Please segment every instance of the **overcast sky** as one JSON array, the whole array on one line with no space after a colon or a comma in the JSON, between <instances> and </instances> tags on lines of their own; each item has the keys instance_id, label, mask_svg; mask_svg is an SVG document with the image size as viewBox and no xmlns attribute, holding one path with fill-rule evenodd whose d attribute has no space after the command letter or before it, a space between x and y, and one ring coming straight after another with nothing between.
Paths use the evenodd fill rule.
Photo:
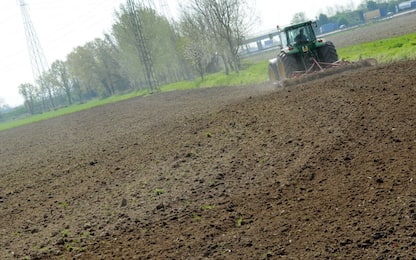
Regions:
<instances>
[{"instance_id":1,"label":"overcast sky","mask_svg":"<svg viewBox=\"0 0 416 260\"><path fill-rule=\"evenodd\" d=\"M66 55L70 53L74 48L103 35L103 32L109 32L114 18L114 10L118 9L119 5L127 0L25 0L35 29L49 64L58 59L65 60ZM26 42L22 19L18 0L0 0L0 32L1 38L0 47L0 99L13 106L23 103L23 99L18 93L17 87L23 83L33 83L33 77ZM363 0L317 0L313 1L301 0L280 1L276 0L254 0L256 9L252 14L256 14L261 18L262 24L258 26L259 31L272 30L278 24L282 25L288 24L295 13L300 12L305 12L308 18L313 19L320 13L327 13L328 7L343 6L357 6ZM187 1L166 0L167 7L173 16L178 13L178 2L183 3ZM155 4L159 4L160 0L154 0Z\"/></svg>"}]
</instances>

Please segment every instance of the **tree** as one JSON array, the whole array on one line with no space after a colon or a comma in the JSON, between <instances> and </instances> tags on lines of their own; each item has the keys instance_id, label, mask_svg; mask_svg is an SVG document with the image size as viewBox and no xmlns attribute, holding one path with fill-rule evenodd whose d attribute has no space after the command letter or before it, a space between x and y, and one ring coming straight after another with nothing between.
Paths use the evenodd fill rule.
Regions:
<instances>
[{"instance_id":1,"label":"tree","mask_svg":"<svg viewBox=\"0 0 416 260\"><path fill-rule=\"evenodd\" d=\"M34 114L34 108L36 97L36 86L30 83L23 83L25 84L20 84L18 87L19 94L23 97L25 101L24 104L27 110L30 114Z\"/></svg>"},{"instance_id":2,"label":"tree","mask_svg":"<svg viewBox=\"0 0 416 260\"><path fill-rule=\"evenodd\" d=\"M162 16L157 15L155 12L147 12L143 18L144 22L144 28L150 43L150 52L152 56L153 63L157 80L161 84L180 80L188 77L189 69L182 51L181 50L181 41L179 33L179 25L169 22L169 20ZM179 75L186 75L185 77L177 76Z\"/></svg>"},{"instance_id":3,"label":"tree","mask_svg":"<svg viewBox=\"0 0 416 260\"><path fill-rule=\"evenodd\" d=\"M327 15L321 13L319 16L318 20L320 25L326 24L329 23L329 19Z\"/></svg>"},{"instance_id":4,"label":"tree","mask_svg":"<svg viewBox=\"0 0 416 260\"><path fill-rule=\"evenodd\" d=\"M396 1L392 1L388 3L388 7L387 8L388 12L392 12L395 13L396 11L397 6L397 2Z\"/></svg>"},{"instance_id":5,"label":"tree","mask_svg":"<svg viewBox=\"0 0 416 260\"><path fill-rule=\"evenodd\" d=\"M366 5L368 10L370 11L378 9L378 5L377 2L373 1L369 0L371 1L367 1Z\"/></svg>"},{"instance_id":6,"label":"tree","mask_svg":"<svg viewBox=\"0 0 416 260\"><path fill-rule=\"evenodd\" d=\"M241 45L245 34L247 33L253 21L250 19L248 1L226 0L191 0L188 9L197 17L203 17L204 21L212 36L219 54L223 59L227 75L229 72L229 66L238 72L240 67L240 62L238 54Z\"/></svg>"},{"instance_id":7,"label":"tree","mask_svg":"<svg viewBox=\"0 0 416 260\"><path fill-rule=\"evenodd\" d=\"M184 41L184 54L186 59L188 59L198 73L202 80L204 79L204 75L207 67L211 59L212 53L215 48L212 43L210 35L211 34L204 22L204 16L193 16L187 12L182 12L182 15L180 25L180 29L182 33L182 37Z\"/></svg>"},{"instance_id":8,"label":"tree","mask_svg":"<svg viewBox=\"0 0 416 260\"><path fill-rule=\"evenodd\" d=\"M349 23L348 19L344 16L340 16L338 20L338 24L341 25L349 25Z\"/></svg>"},{"instance_id":9,"label":"tree","mask_svg":"<svg viewBox=\"0 0 416 260\"><path fill-rule=\"evenodd\" d=\"M128 84L128 81L122 76L121 71L120 65L116 59L117 49L111 41L108 35L103 39L96 38L91 44L91 48L94 53L96 65L94 72L96 76L101 83L101 89L97 89L101 94L102 98L103 97L111 96L117 93L117 90L124 90Z\"/></svg>"},{"instance_id":10,"label":"tree","mask_svg":"<svg viewBox=\"0 0 416 260\"><path fill-rule=\"evenodd\" d=\"M138 89L149 88L149 82L150 78L146 81L147 73L152 71L158 84L162 83L166 83L186 78L179 75L186 75L188 69L184 61L186 61L179 51L179 37L176 35L174 26L170 24L166 18L159 15L153 10L142 3L132 8L127 5L122 5L119 12L116 15L116 21L113 25L111 34L113 41L113 45L117 47L116 59L120 65L120 69L134 89ZM136 25L138 22L141 26L139 31ZM145 45L141 42L140 38L145 39ZM152 68L151 71L144 65L146 64ZM154 88L159 88L155 84ZM141 20L136 21L139 17Z\"/></svg>"},{"instance_id":11,"label":"tree","mask_svg":"<svg viewBox=\"0 0 416 260\"><path fill-rule=\"evenodd\" d=\"M97 64L93 47L93 44L88 43L83 46L80 46L74 49L67 57L69 68L70 73L77 81L80 85L82 95L87 99L97 97L98 93L97 88L101 88L101 82L98 80L96 72Z\"/></svg>"},{"instance_id":12,"label":"tree","mask_svg":"<svg viewBox=\"0 0 416 260\"><path fill-rule=\"evenodd\" d=\"M307 21L306 14L303 12L297 12L299 13L295 13L291 21L292 25L293 24L301 23Z\"/></svg>"},{"instance_id":13,"label":"tree","mask_svg":"<svg viewBox=\"0 0 416 260\"><path fill-rule=\"evenodd\" d=\"M66 63L62 61L58 60L53 63L52 64L50 70L51 78L52 82L51 83L59 87L65 94L69 105L72 105L72 96L70 80L70 76L67 63Z\"/></svg>"},{"instance_id":14,"label":"tree","mask_svg":"<svg viewBox=\"0 0 416 260\"><path fill-rule=\"evenodd\" d=\"M43 109L48 110L57 108L56 107L54 100L56 92L56 87L50 79L51 78L50 71L44 71L40 77L36 80L38 86L40 87L36 90L38 90L43 103Z\"/></svg>"}]
</instances>

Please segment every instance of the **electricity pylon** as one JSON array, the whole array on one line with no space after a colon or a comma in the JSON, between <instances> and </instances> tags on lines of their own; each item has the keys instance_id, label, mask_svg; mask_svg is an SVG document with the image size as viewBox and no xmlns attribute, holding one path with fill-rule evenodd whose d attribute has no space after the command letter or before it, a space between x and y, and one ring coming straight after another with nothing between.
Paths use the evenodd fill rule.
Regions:
<instances>
[{"instance_id":1,"label":"electricity pylon","mask_svg":"<svg viewBox=\"0 0 416 260\"><path fill-rule=\"evenodd\" d=\"M135 45L139 53L141 61L144 67L144 71L146 80L146 82L152 94L155 90L159 92L159 84L154 71L152 58L148 44L148 41L145 36L143 32L144 29L142 19L138 12L136 8L136 4L134 0L127 0L127 7L130 13L130 21L132 26L135 39L136 42ZM143 5L143 1L141 4Z\"/></svg>"},{"instance_id":2,"label":"electricity pylon","mask_svg":"<svg viewBox=\"0 0 416 260\"><path fill-rule=\"evenodd\" d=\"M25 33L31 66L34 79L35 82L40 79L44 72L48 70L48 64L46 58L39 40L30 17L25 0L19 0L19 3L21 11Z\"/></svg>"}]
</instances>

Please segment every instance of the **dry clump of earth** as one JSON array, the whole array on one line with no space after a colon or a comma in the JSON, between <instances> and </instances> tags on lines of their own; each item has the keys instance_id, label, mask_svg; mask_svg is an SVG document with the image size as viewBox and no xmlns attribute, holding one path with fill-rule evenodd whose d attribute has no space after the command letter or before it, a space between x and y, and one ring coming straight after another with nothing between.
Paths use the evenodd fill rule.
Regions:
<instances>
[{"instance_id":1,"label":"dry clump of earth","mask_svg":"<svg viewBox=\"0 0 416 260\"><path fill-rule=\"evenodd\" d=\"M416 61L403 61L349 71L286 88L278 88L270 84L240 87L224 87L172 92L136 98L22 127L0 132L0 259L132 259L136 258L181 259L255 259L278 258L301 259L355 259L359 258L380 259L415 259L416 245Z\"/></svg>"}]
</instances>

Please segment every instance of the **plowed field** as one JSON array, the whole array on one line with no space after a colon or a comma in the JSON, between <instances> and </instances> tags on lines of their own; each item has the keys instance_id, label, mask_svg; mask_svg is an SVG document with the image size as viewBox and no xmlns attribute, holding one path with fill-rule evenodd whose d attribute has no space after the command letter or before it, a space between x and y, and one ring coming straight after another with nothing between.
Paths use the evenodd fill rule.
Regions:
<instances>
[{"instance_id":1,"label":"plowed field","mask_svg":"<svg viewBox=\"0 0 416 260\"><path fill-rule=\"evenodd\" d=\"M349 71L307 83L280 89L268 84L242 87L224 87L165 93L143 98L137 98L10 130L0 132L0 258L63 259L255 259L277 258L298 259L416 259L416 60Z\"/></svg>"}]
</instances>

